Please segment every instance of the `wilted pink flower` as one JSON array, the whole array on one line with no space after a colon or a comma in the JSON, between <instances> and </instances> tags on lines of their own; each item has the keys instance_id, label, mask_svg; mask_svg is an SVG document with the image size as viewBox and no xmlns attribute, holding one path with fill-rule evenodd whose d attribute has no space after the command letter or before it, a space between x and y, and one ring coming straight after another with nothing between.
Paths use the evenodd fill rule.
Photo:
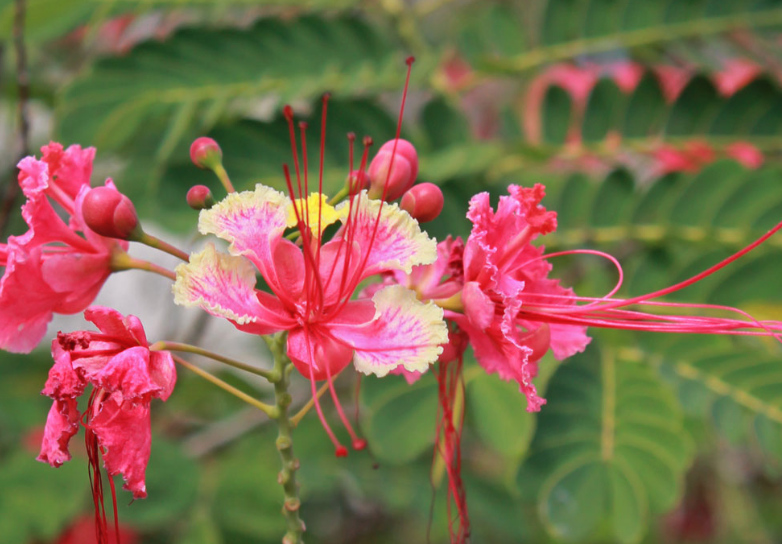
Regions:
<instances>
[{"instance_id":1,"label":"wilted pink flower","mask_svg":"<svg viewBox=\"0 0 782 544\"><path fill-rule=\"evenodd\" d=\"M287 353L300 373L311 381L314 396L316 380L329 382L352 361L359 372L383 376L400 365L411 371L424 369L437 359L448 336L442 309L431 303L420 303L413 292L397 284L378 290L371 299L351 299L359 284L368 277L395 269L410 273L415 265L433 263L436 258L436 243L421 231L416 221L396 205L369 198L366 192L352 185L348 200L334 208L328 202L319 179L319 191L309 195L306 148L302 148L303 171L300 171L292 112L285 108L291 136L298 193L285 166L290 197L260 184L252 191L231 194L210 209L200 211L199 229L202 234L213 234L229 242L230 255L218 252L212 244L190 257L190 262L176 267L175 302L188 306L199 306L211 314L228 319L242 331L264 335L287 330ZM316 397L316 410L340 457L348 451L338 442L324 418ZM364 441L358 439L330 388L341 417L357 449L364 447ZM330 241L323 240L325 228L338 222L342 225ZM263 277L271 292L256 289L256 272ZM295 229L301 244L297 245L285 237L286 229ZM365 169L368 149L366 145L359 172Z\"/></svg>"},{"instance_id":2,"label":"wilted pink flower","mask_svg":"<svg viewBox=\"0 0 782 544\"><path fill-rule=\"evenodd\" d=\"M43 337L53 313L69 314L81 312L92 302L111 271L112 252L127 250L127 243L99 236L84 224L82 204L90 189L89 185L94 149L72 146L65 150L56 142L42 148L43 160L27 157L20 162L19 182L27 199L21 212L30 229L25 234L9 238L8 244L0 244L0 266L6 266L0 285L0 348L16 352L30 352ZM54 202L70 217L66 225L53 206ZM106 188L117 191L110 179L106 181Z\"/></svg>"},{"instance_id":3,"label":"wilted pink flower","mask_svg":"<svg viewBox=\"0 0 782 544\"><path fill-rule=\"evenodd\" d=\"M87 445L92 464L97 468L97 455L101 452L109 477L121 473L125 481L124 489L132 492L135 499L146 497L145 474L151 448L150 404L153 397L166 401L173 390L176 380L176 373L170 353L150 350L142 324L135 316L124 316L110 308L94 306L84 311L85 318L96 325L100 331L82 331L58 335L51 345L54 363L42 393L54 400L47 421L39 460L57 467L71 458L67 445L82 424L85 428ZM76 403L89 383L93 386L85 413L80 413Z\"/></svg>"}]
</instances>

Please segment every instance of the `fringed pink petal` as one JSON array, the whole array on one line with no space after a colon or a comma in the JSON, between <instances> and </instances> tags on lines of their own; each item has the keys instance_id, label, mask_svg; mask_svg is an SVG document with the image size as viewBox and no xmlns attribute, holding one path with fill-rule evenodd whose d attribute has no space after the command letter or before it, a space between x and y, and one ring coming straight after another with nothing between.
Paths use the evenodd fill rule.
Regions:
<instances>
[{"instance_id":1,"label":"fringed pink petal","mask_svg":"<svg viewBox=\"0 0 782 544\"><path fill-rule=\"evenodd\" d=\"M202 252L191 255L189 263L181 264L176 268L177 278L173 289L176 303L185 306L199 306L211 314L228 319L243 330L257 334L265 334L288 329L295 325L295 321L282 310L281 306L265 306L261 301L267 302L273 297L262 297L260 292L255 289L256 278L253 266L247 259L218 253L212 244L208 244Z\"/></svg>"},{"instance_id":2,"label":"fringed pink petal","mask_svg":"<svg viewBox=\"0 0 782 544\"><path fill-rule=\"evenodd\" d=\"M74 370L69 352L62 349L57 339L52 342L52 355L54 360L54 364L50 370L44 388L41 393L53 399L60 399L75 398L83 394L86 384L83 378Z\"/></svg>"},{"instance_id":3,"label":"fringed pink petal","mask_svg":"<svg viewBox=\"0 0 782 544\"><path fill-rule=\"evenodd\" d=\"M111 392L117 392L121 394L123 399L135 402L149 402L151 398L160 396L163 392L163 387L154 380L150 371L150 352L147 347L137 346L122 351L110 359L102 369L92 375L88 375L87 379L101 389ZM78 367L78 359L73 366Z\"/></svg>"},{"instance_id":4,"label":"fringed pink petal","mask_svg":"<svg viewBox=\"0 0 782 544\"><path fill-rule=\"evenodd\" d=\"M72 458L68 448L69 440L78 432L80 417L76 400L68 398L63 400L55 400L48 415L41 447L41 451L36 460L47 463L54 467L58 467Z\"/></svg>"},{"instance_id":5,"label":"fringed pink petal","mask_svg":"<svg viewBox=\"0 0 782 544\"><path fill-rule=\"evenodd\" d=\"M48 164L50 176L54 183L67 195L74 199L83 186L90 186L90 179L92 172L95 149L91 147L83 149L78 145L71 145L65 151L60 143L52 142L41 148L42 160Z\"/></svg>"},{"instance_id":6,"label":"fringed pink petal","mask_svg":"<svg viewBox=\"0 0 782 544\"><path fill-rule=\"evenodd\" d=\"M442 351L442 345L448 341L448 330L443 318L443 310L432 303L423 303L417 299L414 292L399 285L386 287L375 294L372 300L375 306L375 315L370 321L355 325L330 324L329 328L333 336L356 350L354 361L356 368L363 373L383 376L395 368L402 366L409 371L425 371L431 363L435 362Z\"/></svg>"},{"instance_id":7,"label":"fringed pink petal","mask_svg":"<svg viewBox=\"0 0 782 544\"><path fill-rule=\"evenodd\" d=\"M90 426L103 450L104 465L110 477L121 473L126 484L122 487L131 492L134 499L146 498L145 472L150 456L151 447L150 404L145 402L122 401L122 394L115 393L103 402L100 412L90 421Z\"/></svg>"}]
</instances>

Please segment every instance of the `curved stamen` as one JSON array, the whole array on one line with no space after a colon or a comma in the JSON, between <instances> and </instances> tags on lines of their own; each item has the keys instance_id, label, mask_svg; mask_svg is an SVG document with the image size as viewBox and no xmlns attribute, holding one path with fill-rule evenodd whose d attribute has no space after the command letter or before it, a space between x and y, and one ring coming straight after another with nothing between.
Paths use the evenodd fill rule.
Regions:
<instances>
[{"instance_id":1,"label":"curved stamen","mask_svg":"<svg viewBox=\"0 0 782 544\"><path fill-rule=\"evenodd\" d=\"M335 447L335 454L338 458L347 456L347 449L339 442L327 421L323 413L318 396L313 367L314 363L311 341L309 330L305 327L304 329L306 338L308 355L309 361L308 361L311 389L317 414L327 434Z\"/></svg>"},{"instance_id":2,"label":"curved stamen","mask_svg":"<svg viewBox=\"0 0 782 544\"><path fill-rule=\"evenodd\" d=\"M329 365L326 363L326 371L328 384L330 393L337 410L338 414L350 436L352 441L352 445L355 450L363 450L367 445L366 440L359 438L355 432L344 412L335 390Z\"/></svg>"}]
</instances>

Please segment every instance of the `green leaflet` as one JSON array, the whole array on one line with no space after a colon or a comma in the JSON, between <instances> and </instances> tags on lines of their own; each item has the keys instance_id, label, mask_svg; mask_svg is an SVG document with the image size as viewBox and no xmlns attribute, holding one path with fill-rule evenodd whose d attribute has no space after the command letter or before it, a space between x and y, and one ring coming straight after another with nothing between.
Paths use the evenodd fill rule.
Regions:
<instances>
[{"instance_id":1,"label":"green leaflet","mask_svg":"<svg viewBox=\"0 0 782 544\"><path fill-rule=\"evenodd\" d=\"M585 353L574 357L561 367L552 379L547 390L548 403L539 414L538 429L528 455L517 476L523 494L536 497L540 516L549 533L566 541L591 540L625 542L638 542L645 533L651 514L662 512L674 505L682 490L682 478L691 460L692 446L684 429L681 409L665 385L648 365L633 362L619 355L613 348L593 343Z\"/></svg>"}]
</instances>

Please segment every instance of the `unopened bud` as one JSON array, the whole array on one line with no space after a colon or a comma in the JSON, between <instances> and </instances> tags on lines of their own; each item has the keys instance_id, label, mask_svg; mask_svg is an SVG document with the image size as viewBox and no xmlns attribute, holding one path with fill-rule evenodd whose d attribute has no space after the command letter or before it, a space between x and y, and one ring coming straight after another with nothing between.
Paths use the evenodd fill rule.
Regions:
<instances>
[{"instance_id":1,"label":"unopened bud","mask_svg":"<svg viewBox=\"0 0 782 544\"><path fill-rule=\"evenodd\" d=\"M370 181L369 195L373 198L380 198L385 193L385 199L389 201L399 198L414 184L418 171L418 158L414 146L405 140L399 139L396 143L396 150L394 150L395 144L394 140L385 143L371 162L368 173Z\"/></svg>"},{"instance_id":2,"label":"unopened bud","mask_svg":"<svg viewBox=\"0 0 782 544\"><path fill-rule=\"evenodd\" d=\"M191 144L190 151L190 156L193 163L200 168L209 169L213 169L222 163L222 152L220 147L214 139L206 137L199 137Z\"/></svg>"},{"instance_id":3,"label":"unopened bud","mask_svg":"<svg viewBox=\"0 0 782 544\"><path fill-rule=\"evenodd\" d=\"M209 188L203 185L197 185L190 188L187 194L186 199L189 206L193 209L198 210L211 208L216 202Z\"/></svg>"},{"instance_id":4,"label":"unopened bud","mask_svg":"<svg viewBox=\"0 0 782 544\"><path fill-rule=\"evenodd\" d=\"M85 223L92 230L102 236L127 240L136 237L141 231L135 207L128 197L111 187L96 187L87 193L82 204L82 211Z\"/></svg>"},{"instance_id":5,"label":"unopened bud","mask_svg":"<svg viewBox=\"0 0 782 544\"><path fill-rule=\"evenodd\" d=\"M437 185L430 183L421 183L413 187L405 193L400 203L400 207L421 223L431 221L440 215L444 205L444 198L441 190Z\"/></svg>"}]
</instances>

